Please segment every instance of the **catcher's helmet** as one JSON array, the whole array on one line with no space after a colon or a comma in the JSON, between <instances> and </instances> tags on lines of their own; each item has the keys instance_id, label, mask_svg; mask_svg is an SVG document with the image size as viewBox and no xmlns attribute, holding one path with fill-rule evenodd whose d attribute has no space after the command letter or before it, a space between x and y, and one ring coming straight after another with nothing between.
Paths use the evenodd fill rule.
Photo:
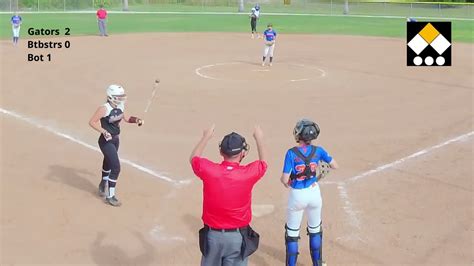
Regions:
<instances>
[{"instance_id":1,"label":"catcher's helmet","mask_svg":"<svg viewBox=\"0 0 474 266\"><path fill-rule=\"evenodd\" d=\"M300 119L296 124L294 128L293 134L297 142L301 140L305 141L309 141L313 140L317 138L320 132L319 126L314 122L310 120L306 119Z\"/></svg>"}]
</instances>

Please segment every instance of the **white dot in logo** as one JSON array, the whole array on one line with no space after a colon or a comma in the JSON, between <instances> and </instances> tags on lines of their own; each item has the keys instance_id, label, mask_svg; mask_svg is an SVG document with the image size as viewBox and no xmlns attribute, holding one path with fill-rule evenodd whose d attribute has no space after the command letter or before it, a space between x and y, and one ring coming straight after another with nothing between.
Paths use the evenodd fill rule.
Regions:
<instances>
[{"instance_id":1,"label":"white dot in logo","mask_svg":"<svg viewBox=\"0 0 474 266\"><path fill-rule=\"evenodd\" d=\"M416 56L413 60L413 63L418 66L419 66L421 65L423 61L421 57L420 56Z\"/></svg>"},{"instance_id":2,"label":"white dot in logo","mask_svg":"<svg viewBox=\"0 0 474 266\"><path fill-rule=\"evenodd\" d=\"M440 56L436 58L436 61L437 65L441 66L445 64L445 60L444 57Z\"/></svg>"},{"instance_id":3,"label":"white dot in logo","mask_svg":"<svg viewBox=\"0 0 474 266\"><path fill-rule=\"evenodd\" d=\"M429 56L425 58L425 64L429 66L433 65L434 61L434 59L430 56Z\"/></svg>"}]
</instances>

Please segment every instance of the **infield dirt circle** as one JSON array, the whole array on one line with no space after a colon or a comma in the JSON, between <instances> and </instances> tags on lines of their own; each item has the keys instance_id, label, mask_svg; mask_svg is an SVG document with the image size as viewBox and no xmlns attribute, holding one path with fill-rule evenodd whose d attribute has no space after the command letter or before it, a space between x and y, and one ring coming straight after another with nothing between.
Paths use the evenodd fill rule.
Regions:
<instances>
[{"instance_id":1,"label":"infield dirt circle","mask_svg":"<svg viewBox=\"0 0 474 266\"><path fill-rule=\"evenodd\" d=\"M202 184L193 174L187 159L203 128L216 123L216 134L204 153L213 160L219 160L218 144L223 135L235 130L245 136L252 147L246 162L256 159L255 144L251 136L254 124L261 124L269 154L267 175L256 185L253 193L254 213L253 226L261 235L261 247L250 259L250 265L283 265L285 257L284 230L287 191L279 182L285 151L294 144L292 129L297 120L304 117L314 119L322 129L318 142L336 158L341 168L331 173L321 185L323 200L324 256L329 265L472 265L472 202L473 44L454 43L452 67L406 67L406 42L402 39L342 36L280 35L276 46L274 66L260 67L264 41L250 38L248 34L199 33L187 34L159 33L118 35L105 38L90 36L69 38L72 48L56 50L28 50L24 39L16 49L7 41L0 42L2 63L1 104L1 265L198 265L200 259L197 232L200 227ZM98 136L88 125L89 118L105 98L105 88L114 82L125 87L128 97L126 113L141 117L156 78L160 79L157 98L147 113L144 127L122 124L120 156L130 161L123 163L117 189L123 207L114 208L103 203L96 193L101 171L101 154L95 150ZM299 265L310 265L308 242L303 221ZM27 62L27 53L52 53L52 62ZM413 155L399 164L395 161ZM381 170L364 174L381 166Z\"/></svg>"}]
</instances>

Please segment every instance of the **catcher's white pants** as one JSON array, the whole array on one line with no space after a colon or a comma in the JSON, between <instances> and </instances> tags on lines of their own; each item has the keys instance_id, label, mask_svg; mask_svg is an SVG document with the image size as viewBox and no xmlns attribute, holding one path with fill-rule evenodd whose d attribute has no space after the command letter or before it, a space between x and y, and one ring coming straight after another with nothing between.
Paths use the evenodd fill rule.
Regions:
<instances>
[{"instance_id":1,"label":"catcher's white pants","mask_svg":"<svg viewBox=\"0 0 474 266\"><path fill-rule=\"evenodd\" d=\"M19 37L20 30L20 26L16 27L12 25L13 37Z\"/></svg>"},{"instance_id":2,"label":"catcher's white pants","mask_svg":"<svg viewBox=\"0 0 474 266\"><path fill-rule=\"evenodd\" d=\"M316 233L321 231L320 227L321 223L322 199L319 186L316 182L313 186L303 189L290 189L287 212L287 227L294 230L287 230L288 236L295 237L299 237L299 231L304 212L308 213L307 214L308 226L313 228L309 228L311 233Z\"/></svg>"},{"instance_id":3,"label":"catcher's white pants","mask_svg":"<svg viewBox=\"0 0 474 266\"><path fill-rule=\"evenodd\" d=\"M273 53L275 45L275 42L274 44L270 46L266 45L265 45L264 49L264 53L263 56L268 57L266 56L273 57Z\"/></svg>"}]
</instances>

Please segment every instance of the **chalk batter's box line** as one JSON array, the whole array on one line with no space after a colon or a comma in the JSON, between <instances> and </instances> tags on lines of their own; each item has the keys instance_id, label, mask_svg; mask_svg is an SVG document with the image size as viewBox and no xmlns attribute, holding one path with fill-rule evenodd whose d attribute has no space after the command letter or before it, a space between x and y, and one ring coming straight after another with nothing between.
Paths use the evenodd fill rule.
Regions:
<instances>
[{"instance_id":1,"label":"chalk batter's box line","mask_svg":"<svg viewBox=\"0 0 474 266\"><path fill-rule=\"evenodd\" d=\"M425 155L448 145L458 142L463 141L468 139L474 135L474 131L472 131L467 133L450 139L446 141L436 145L423 149L412 154L392 162L367 171L360 174L352 177L343 182L336 183L339 193L340 198L343 203L343 209L346 214L349 218L349 222L351 226L357 229L360 229L360 220L358 216L359 211L355 209L350 199L346 186L357 181L374 174L381 172L385 170L391 169L398 165L421 156ZM357 232L352 231L352 235L347 238L351 239L355 239L365 242L360 236Z\"/></svg>"},{"instance_id":2,"label":"chalk batter's box line","mask_svg":"<svg viewBox=\"0 0 474 266\"><path fill-rule=\"evenodd\" d=\"M42 124L38 122L34 119L23 115L16 112L4 109L0 107L0 112L4 114L19 120L28 124L44 130L64 139L66 139L72 142L80 145L96 152L100 152L100 149L81 140L65 133L59 131L47 125ZM191 179L183 180L176 180L171 177L167 176L163 173L156 171L125 158L121 158L120 161L140 171L148 174L154 177L170 183L176 185L182 185L191 183Z\"/></svg>"}]
</instances>

